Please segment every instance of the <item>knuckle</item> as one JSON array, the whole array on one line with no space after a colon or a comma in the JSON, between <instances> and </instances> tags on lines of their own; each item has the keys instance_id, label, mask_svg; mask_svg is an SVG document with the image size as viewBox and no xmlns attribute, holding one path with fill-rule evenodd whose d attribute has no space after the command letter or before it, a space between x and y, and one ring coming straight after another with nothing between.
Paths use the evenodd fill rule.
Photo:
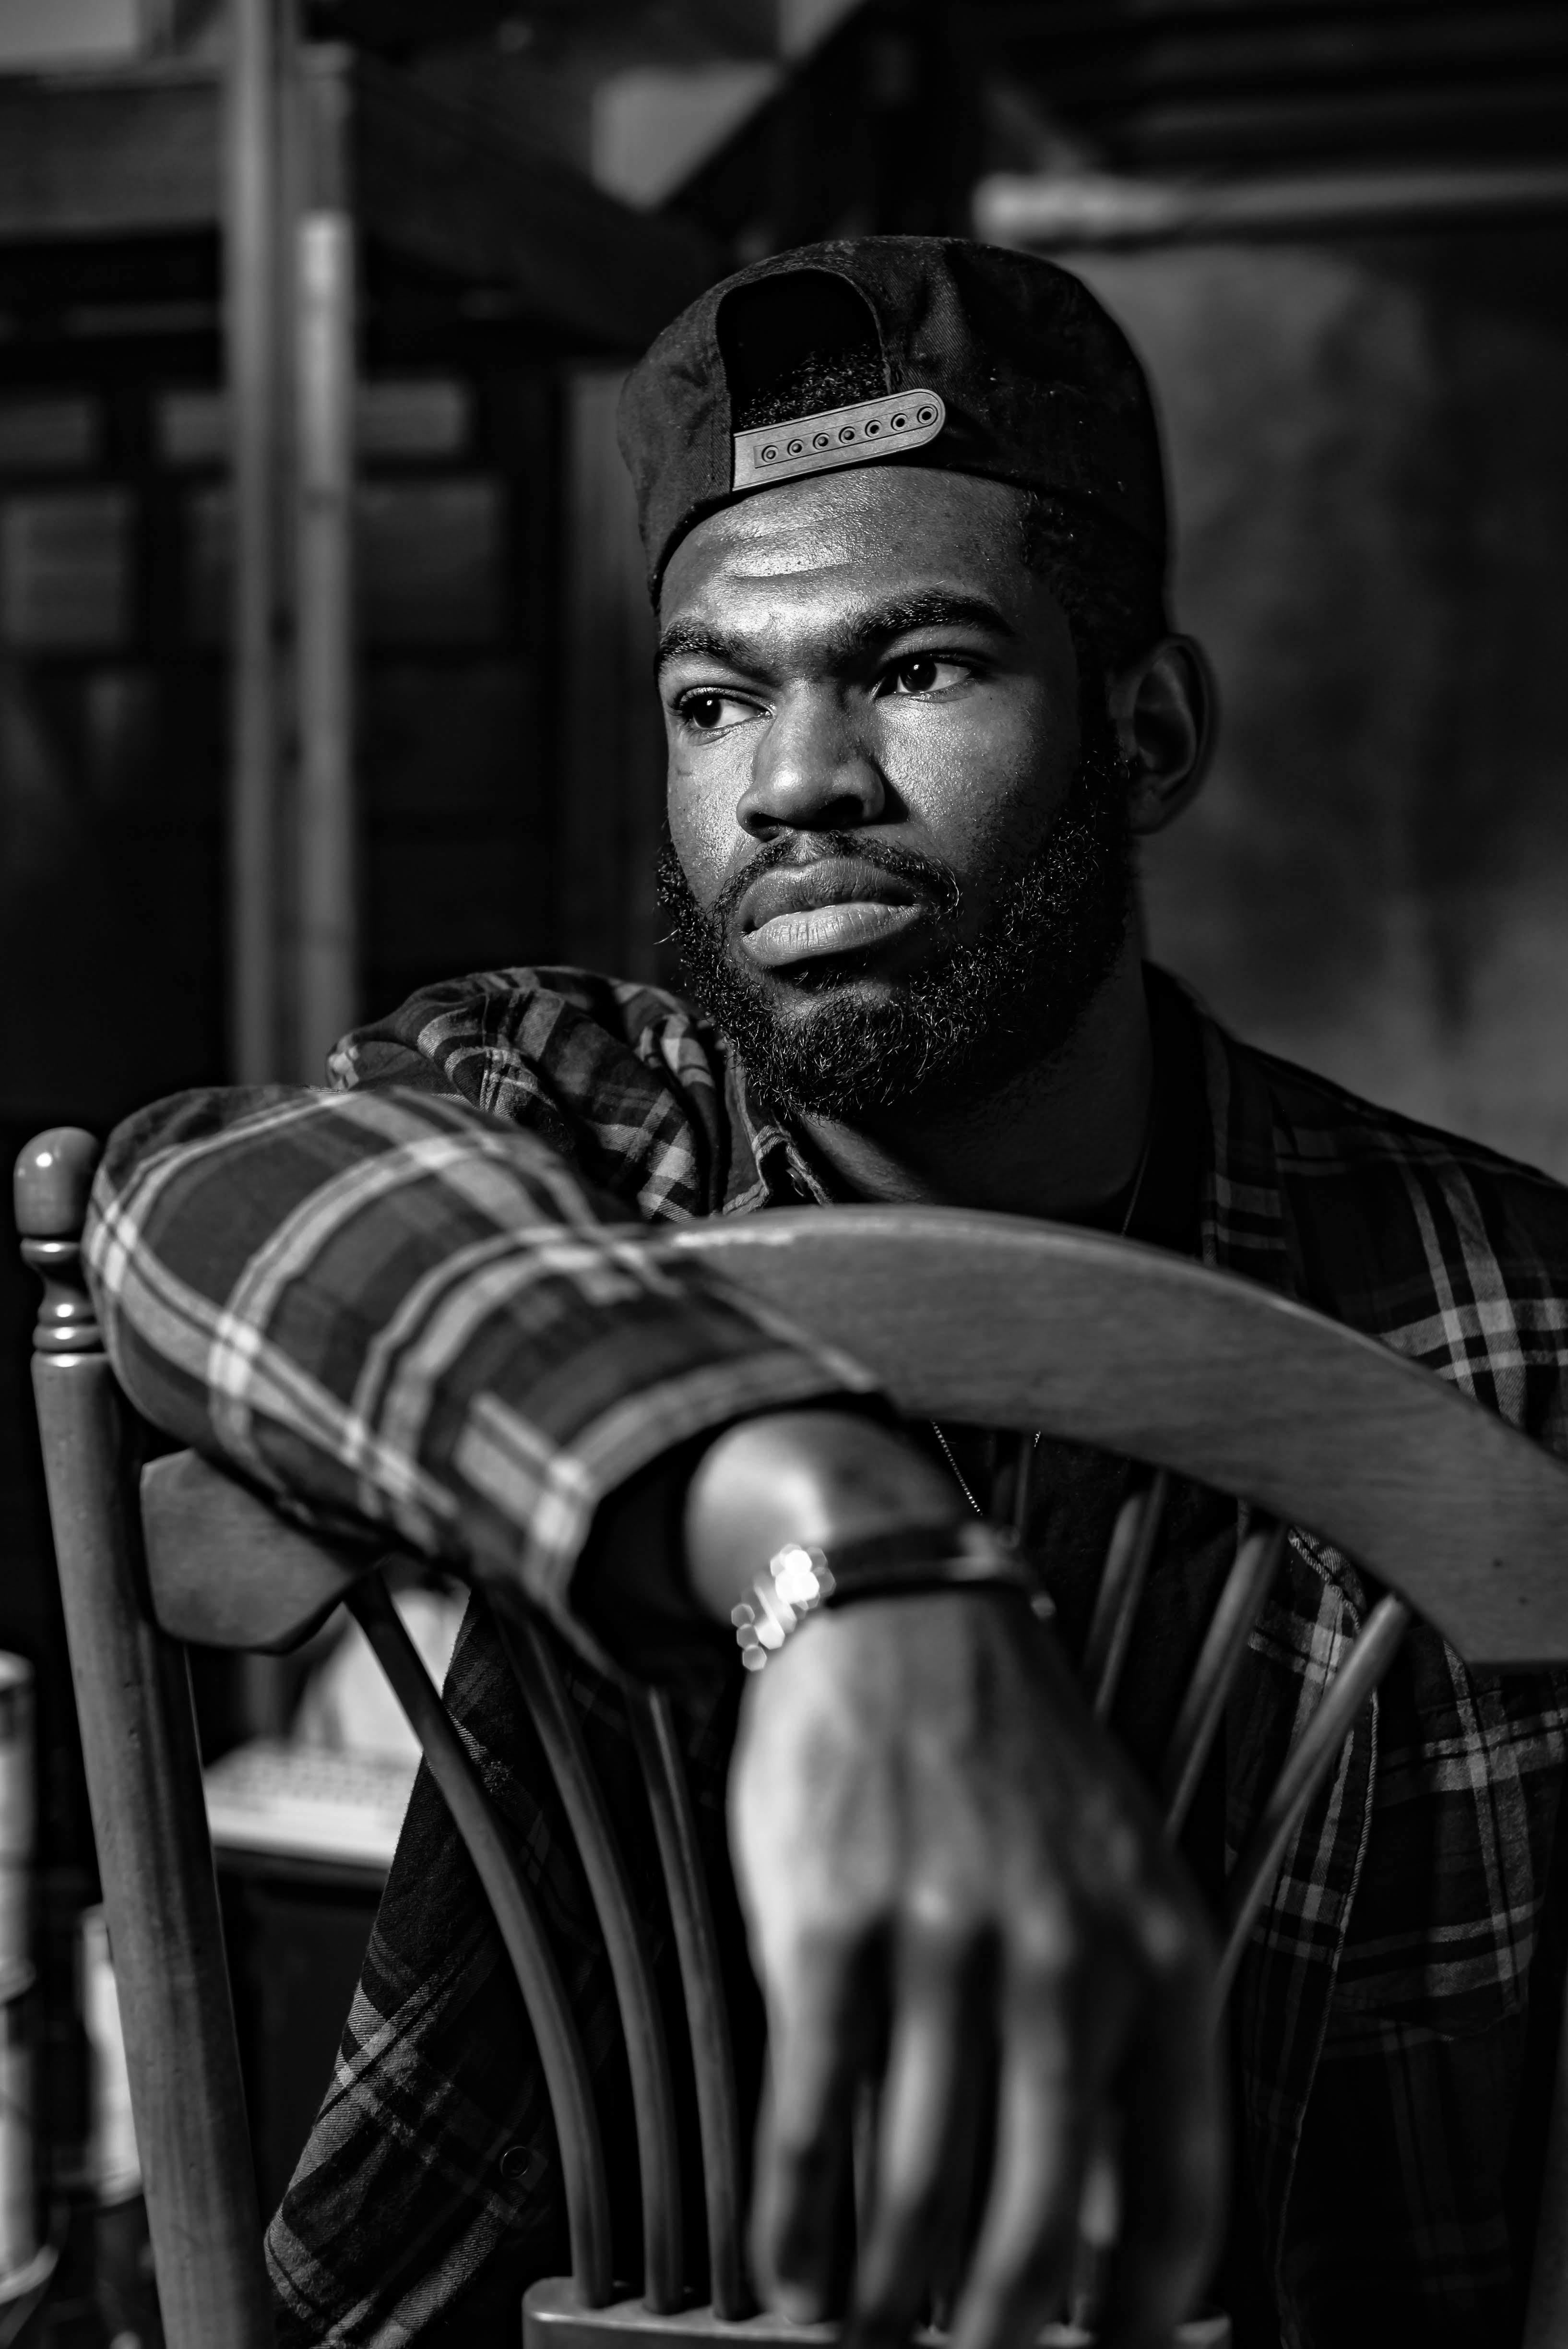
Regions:
<instances>
[{"instance_id":1,"label":"knuckle","mask_svg":"<svg viewBox=\"0 0 1568 2349\"><path fill-rule=\"evenodd\" d=\"M1174 1990L1198 1988L1212 1973L1216 1957L1212 1931L1193 1903L1177 1896L1153 1891L1140 1903L1134 1920L1134 1943L1139 1959L1156 1984Z\"/></svg>"},{"instance_id":2,"label":"knuckle","mask_svg":"<svg viewBox=\"0 0 1568 2349\"><path fill-rule=\"evenodd\" d=\"M908 1954L942 1969L963 1963L989 1931L989 1918L968 1887L953 1882L938 1882L926 1878L909 1886L899 1903L896 1923L900 1947Z\"/></svg>"},{"instance_id":3,"label":"knuckle","mask_svg":"<svg viewBox=\"0 0 1568 2349\"><path fill-rule=\"evenodd\" d=\"M1161 1979L1178 1980L1191 1969L1197 1947L1191 1920L1178 1903L1160 1894L1150 1894L1140 1903L1135 1920L1137 1949L1150 1971Z\"/></svg>"},{"instance_id":4,"label":"knuckle","mask_svg":"<svg viewBox=\"0 0 1568 2349\"><path fill-rule=\"evenodd\" d=\"M1037 1896L1020 1904L1007 1921L1006 1946L1010 1971L1018 1987L1048 1994L1063 1990L1089 1955L1088 1939L1069 1904L1062 1898Z\"/></svg>"}]
</instances>

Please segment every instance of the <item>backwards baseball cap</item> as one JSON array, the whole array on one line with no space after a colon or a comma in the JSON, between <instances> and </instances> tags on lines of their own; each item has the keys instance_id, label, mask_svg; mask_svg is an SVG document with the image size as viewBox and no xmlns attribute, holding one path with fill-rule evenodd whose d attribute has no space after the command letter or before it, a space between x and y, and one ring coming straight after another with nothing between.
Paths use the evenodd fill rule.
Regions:
<instances>
[{"instance_id":1,"label":"backwards baseball cap","mask_svg":"<svg viewBox=\"0 0 1568 2349\"><path fill-rule=\"evenodd\" d=\"M632 476L653 595L680 539L708 513L784 481L845 466L892 461L974 474L1081 502L1129 534L1161 579L1167 556L1166 513L1159 431L1145 376L1124 335L1079 280L1042 258L955 239L899 236L825 241L764 260L712 286L665 329L627 378L619 408L619 446Z\"/></svg>"}]
</instances>

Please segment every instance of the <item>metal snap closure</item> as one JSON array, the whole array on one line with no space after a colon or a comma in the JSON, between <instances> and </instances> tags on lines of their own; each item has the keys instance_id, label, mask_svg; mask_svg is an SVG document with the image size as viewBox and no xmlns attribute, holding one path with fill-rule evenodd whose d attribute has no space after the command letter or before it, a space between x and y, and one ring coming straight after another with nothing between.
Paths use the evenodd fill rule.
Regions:
<instances>
[{"instance_id":1,"label":"metal snap closure","mask_svg":"<svg viewBox=\"0 0 1568 2349\"><path fill-rule=\"evenodd\" d=\"M499 2166L502 2176L511 2182L535 2183L544 2167L544 2157L537 2150L521 2144L516 2144L507 2147L500 2156Z\"/></svg>"},{"instance_id":2,"label":"metal snap closure","mask_svg":"<svg viewBox=\"0 0 1568 2349\"><path fill-rule=\"evenodd\" d=\"M882 429L880 422L874 418L867 421L863 429L866 437L870 438L879 435Z\"/></svg>"},{"instance_id":3,"label":"metal snap closure","mask_svg":"<svg viewBox=\"0 0 1568 2349\"><path fill-rule=\"evenodd\" d=\"M853 441L857 436L854 428L846 426L840 429L839 437L840 441L845 443Z\"/></svg>"},{"instance_id":4,"label":"metal snap closure","mask_svg":"<svg viewBox=\"0 0 1568 2349\"><path fill-rule=\"evenodd\" d=\"M769 445L764 447L760 452L762 461L769 462L776 460L779 453L777 447Z\"/></svg>"},{"instance_id":5,"label":"metal snap closure","mask_svg":"<svg viewBox=\"0 0 1568 2349\"><path fill-rule=\"evenodd\" d=\"M787 453L791 456L798 456L803 453L804 443L798 440L792 440L787 445Z\"/></svg>"},{"instance_id":6,"label":"metal snap closure","mask_svg":"<svg viewBox=\"0 0 1568 2349\"><path fill-rule=\"evenodd\" d=\"M812 445L818 449L827 449L830 444L830 436L825 433L819 433L813 436Z\"/></svg>"}]
</instances>

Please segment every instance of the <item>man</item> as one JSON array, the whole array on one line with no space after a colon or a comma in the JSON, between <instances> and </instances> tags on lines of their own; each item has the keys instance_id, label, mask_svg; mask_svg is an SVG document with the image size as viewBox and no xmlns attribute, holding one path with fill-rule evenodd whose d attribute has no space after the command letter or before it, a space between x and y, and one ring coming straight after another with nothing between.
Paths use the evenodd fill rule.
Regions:
<instances>
[{"instance_id":1,"label":"man","mask_svg":"<svg viewBox=\"0 0 1568 2349\"><path fill-rule=\"evenodd\" d=\"M1101 2339L1162 2341L1201 2281L1219 2220L1218 2099L1203 1927L1125 1764L1083 1717L1061 1657L1081 1637L1090 1565L1123 1489L1118 1464L1042 1443L1028 1532L1057 1605L1061 1639L1036 1622L997 1545L960 1568L963 1529L999 1497L996 1448L980 1430L900 1428L856 1368L642 1246L634 1226L836 1199L944 1201L1123 1229L1290 1291L1449 1376L1544 1441L1562 1442L1568 1198L1542 1177L1418 1130L1235 1044L1139 957L1134 843L1179 814L1200 778L1209 715L1202 659L1164 618L1164 497L1148 390L1123 338L1075 280L1047 264L954 242L894 238L820 245L739 273L674 323L629 380L623 419L658 611L670 787L662 887L697 1002L573 971L503 971L436 988L339 1048L328 1093L193 1094L133 1119L110 1144L88 1248L116 1364L141 1409L325 1526L380 1529L556 1614L581 1648L586 1726L617 1800L634 1800L606 1666L669 1678L711 1824L729 1751L732 1850L769 2027L753 2248L768 2296L799 2318L850 2305L866 2339L897 2342L954 2276L961 2349L1022 2349L1062 2293L1085 2167L1111 2121L1122 2214ZM1243 2134L1221 2285L1243 2343L1496 2343L1518 2332L1554 2009L1556 1809L1568 1716L1555 1679L1483 1680L1418 1633L1292 1849L1242 1974L1233 2033ZM433 1795L420 1785L324 2111L268 2242L284 2343L508 2339L521 2284L561 2262L551 2134L505 1962ZM1187 1844L1210 1887L1367 1601L1346 1560L1295 1537ZM591 2044L608 1993L490 1632L473 1614L449 1694L544 1883ZM1135 1762L1152 1752L1236 1525L1232 1506L1195 1491L1175 1503L1119 1730ZM818 1609L748 1679L727 1628L790 1542L826 1547L848 1603ZM874 2182L852 2281L841 2257L851 2116L864 2082L878 2088Z\"/></svg>"}]
</instances>

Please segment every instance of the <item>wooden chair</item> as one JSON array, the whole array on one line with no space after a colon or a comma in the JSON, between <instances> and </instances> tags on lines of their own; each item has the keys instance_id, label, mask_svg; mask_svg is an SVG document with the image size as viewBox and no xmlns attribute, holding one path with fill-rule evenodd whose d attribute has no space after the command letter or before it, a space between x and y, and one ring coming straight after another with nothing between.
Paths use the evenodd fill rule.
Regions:
<instances>
[{"instance_id":1,"label":"wooden chair","mask_svg":"<svg viewBox=\"0 0 1568 2349\"><path fill-rule=\"evenodd\" d=\"M802 2349L831 2333L750 2315L742 2257L738 2109L711 1919L671 1716L656 1691L628 1701L648 1788L685 1991L698 2102L711 2280L710 2304L687 2305L668 2051L614 1837L545 1630L500 1628L581 1848L615 1982L632 2075L643 2196L646 2272L635 2299L611 2272L604 2164L586 2064L534 1904L460 1743L366 1552L335 1551L304 1536L191 1453L154 1459L136 1478L137 1433L105 1358L80 1270L78 1239L98 1145L77 1129L57 1129L28 1146L16 1168L16 1224L46 1291L36 1330L36 1392L91 1804L117 1964L152 2237L169 2349L263 2349L272 2331L183 1644L282 1651L345 1603L362 1624L414 1727L492 1903L538 2041L561 2146L573 2275L532 2287L524 2304L529 2349L609 2349L628 2332L697 2341L745 2322L746 2339ZM1099 1588L1084 1666L1095 1707L1106 1714L1123 1667L1171 1475L1222 1487L1251 1506L1171 1736L1161 1791L1172 1833L1189 1805L1292 1523L1331 1540L1388 1586L1289 1758L1227 1886L1223 1967L1230 1977L1292 1833L1418 1609L1472 1662L1519 1666L1568 1660L1568 1470L1429 1374L1294 1303L1177 1257L1086 1232L952 1210L789 1211L650 1236L674 1259L697 1259L867 1363L907 1413L1053 1434L1127 1454L1148 1470L1120 1510ZM1568 2339L1568 2087L1558 2093L1527 2344L1536 2349Z\"/></svg>"}]
</instances>

